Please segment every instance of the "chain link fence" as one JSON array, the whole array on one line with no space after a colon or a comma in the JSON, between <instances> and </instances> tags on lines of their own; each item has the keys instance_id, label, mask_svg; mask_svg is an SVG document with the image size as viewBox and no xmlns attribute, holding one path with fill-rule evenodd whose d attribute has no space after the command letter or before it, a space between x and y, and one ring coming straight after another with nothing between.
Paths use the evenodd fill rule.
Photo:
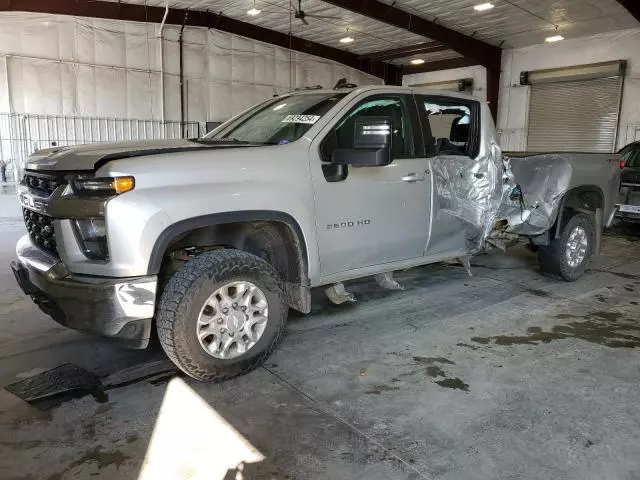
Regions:
<instances>
[{"instance_id":1,"label":"chain link fence","mask_svg":"<svg viewBox=\"0 0 640 480\"><path fill-rule=\"evenodd\" d=\"M23 162L28 156L36 151L46 148L94 143L159 139L173 139L198 137L204 134L204 124L197 122L185 122L183 136L181 121L168 121L129 119L18 114L0 113L0 166L3 166L4 174L7 181L17 181L21 178Z\"/></svg>"}]
</instances>

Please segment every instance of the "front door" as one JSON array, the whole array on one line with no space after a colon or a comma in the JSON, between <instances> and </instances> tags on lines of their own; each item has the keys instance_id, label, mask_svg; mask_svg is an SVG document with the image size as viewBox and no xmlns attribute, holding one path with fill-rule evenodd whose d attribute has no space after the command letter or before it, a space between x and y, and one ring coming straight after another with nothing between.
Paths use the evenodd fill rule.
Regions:
<instances>
[{"instance_id":1,"label":"front door","mask_svg":"<svg viewBox=\"0 0 640 480\"><path fill-rule=\"evenodd\" d=\"M364 94L353 99L337 117L336 122L329 125L312 142L310 159L315 198L321 276L326 276L359 268L423 256L427 232L430 196L427 164L413 95L399 92L379 94ZM392 146L393 162L387 166L371 167L337 166L330 163L334 148L353 148L355 119L363 117L388 117L392 123Z\"/></svg>"}]
</instances>

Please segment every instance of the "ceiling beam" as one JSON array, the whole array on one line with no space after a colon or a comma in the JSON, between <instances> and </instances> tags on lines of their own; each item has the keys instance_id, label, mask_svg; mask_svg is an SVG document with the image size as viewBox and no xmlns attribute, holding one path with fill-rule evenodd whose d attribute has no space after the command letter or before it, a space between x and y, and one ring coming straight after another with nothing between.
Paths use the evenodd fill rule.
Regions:
<instances>
[{"instance_id":1,"label":"ceiling beam","mask_svg":"<svg viewBox=\"0 0 640 480\"><path fill-rule=\"evenodd\" d=\"M394 26L442 43L465 57L474 61L478 64L499 72L501 60L501 49L482 41L465 35L419 16L412 14L377 0L323 0L327 3Z\"/></svg>"},{"instance_id":2,"label":"ceiling beam","mask_svg":"<svg viewBox=\"0 0 640 480\"><path fill-rule=\"evenodd\" d=\"M634 16L640 23L640 2L637 0L618 0L619 3L628 10L631 15Z\"/></svg>"},{"instance_id":3,"label":"ceiling beam","mask_svg":"<svg viewBox=\"0 0 640 480\"><path fill-rule=\"evenodd\" d=\"M406 75L418 73L424 73L457 68L473 66L478 65L478 62L464 57L455 57L457 58L436 61L432 62L425 62L424 64L416 65L410 65L402 66L402 71L403 75Z\"/></svg>"},{"instance_id":4,"label":"ceiling beam","mask_svg":"<svg viewBox=\"0 0 640 480\"><path fill-rule=\"evenodd\" d=\"M384 79L386 83L396 83L399 75L399 67L388 63L363 59L353 53L272 30L218 14L205 11L193 11L175 8L169 8L165 24L182 26L184 21L187 26L210 28L245 37L338 62L377 77ZM165 8L126 3L88 0L0 0L0 11L15 11L45 13L105 19L154 23L161 23L165 15Z\"/></svg>"},{"instance_id":5,"label":"ceiling beam","mask_svg":"<svg viewBox=\"0 0 640 480\"><path fill-rule=\"evenodd\" d=\"M361 58L365 58L371 60L375 60L379 61L397 59L420 54L431 53L449 50L449 47L438 42L427 42L424 43L382 51L373 52L361 56Z\"/></svg>"}]
</instances>

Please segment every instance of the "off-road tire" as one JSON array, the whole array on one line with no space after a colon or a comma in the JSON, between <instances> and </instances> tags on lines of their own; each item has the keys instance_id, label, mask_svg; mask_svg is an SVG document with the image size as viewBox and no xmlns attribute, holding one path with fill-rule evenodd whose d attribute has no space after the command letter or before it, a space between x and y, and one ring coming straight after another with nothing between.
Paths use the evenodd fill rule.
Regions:
<instances>
[{"instance_id":1,"label":"off-road tire","mask_svg":"<svg viewBox=\"0 0 640 480\"><path fill-rule=\"evenodd\" d=\"M575 281L581 277L585 272L591 257L594 251L596 235L593 217L584 213L575 213L567 220L566 220L559 237L552 239L550 245L541 247L538 252L538 261L540 269L544 275L569 282ZM582 226L587 234L587 239L588 243L587 250L584 260L577 267L572 267L568 264L565 253L566 246L571 232L578 226Z\"/></svg>"},{"instance_id":2,"label":"off-road tire","mask_svg":"<svg viewBox=\"0 0 640 480\"><path fill-rule=\"evenodd\" d=\"M162 294L156 320L158 334L162 348L175 365L188 375L198 380L212 382L217 382L232 378L250 371L261 365L277 345L285 330L288 308L285 298L283 282L276 270L268 263L256 256L242 251L225 249L205 253L186 263L182 267L168 282ZM217 288L231 281L249 281L257 286L265 293L269 307L268 322L264 332L256 344L247 353L231 359L218 359L206 353L197 339L197 318L206 300Z\"/></svg>"}]
</instances>

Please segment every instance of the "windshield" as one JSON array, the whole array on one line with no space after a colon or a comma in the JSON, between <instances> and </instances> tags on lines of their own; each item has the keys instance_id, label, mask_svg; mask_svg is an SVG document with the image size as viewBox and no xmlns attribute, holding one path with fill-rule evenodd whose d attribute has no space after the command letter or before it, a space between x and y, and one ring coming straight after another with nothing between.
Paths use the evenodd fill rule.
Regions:
<instances>
[{"instance_id":1,"label":"windshield","mask_svg":"<svg viewBox=\"0 0 640 480\"><path fill-rule=\"evenodd\" d=\"M640 168L640 143L635 143L628 146L622 150L621 154L626 166L633 168Z\"/></svg>"},{"instance_id":2,"label":"windshield","mask_svg":"<svg viewBox=\"0 0 640 480\"><path fill-rule=\"evenodd\" d=\"M204 139L215 140L230 140L236 142L242 142L266 144L287 144L300 138L324 115L340 100L344 97L347 93L318 93L316 94L303 94L280 97L255 110L244 117L215 133L208 134Z\"/></svg>"}]
</instances>

